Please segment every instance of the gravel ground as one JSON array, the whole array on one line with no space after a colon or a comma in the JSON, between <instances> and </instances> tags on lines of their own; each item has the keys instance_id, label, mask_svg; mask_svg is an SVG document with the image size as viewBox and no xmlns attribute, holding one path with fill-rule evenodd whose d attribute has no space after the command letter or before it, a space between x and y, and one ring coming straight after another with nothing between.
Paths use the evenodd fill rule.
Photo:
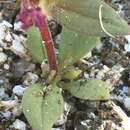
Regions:
<instances>
[{"instance_id":1,"label":"gravel ground","mask_svg":"<svg viewBox=\"0 0 130 130\"><path fill-rule=\"evenodd\" d=\"M95 48L84 58L77 64L80 68L84 70L81 77L87 79L93 77L103 80L108 84L111 95L111 100L104 102L95 101L95 102L80 100L71 96L67 92L63 92L64 100L65 98L64 112L59 119L54 125L52 130L130 130L130 35L125 37L121 37L117 39L113 39L108 37L101 38L101 44ZM41 74L42 66L36 64L28 54L26 47L26 33L20 29L19 23L14 23L16 15L19 9L17 5L13 2L9 4L0 4L0 41L0 130L32 130L24 116L22 112L21 101L24 92L28 86L37 82L42 79ZM122 18L124 18L130 24L130 4L129 0L105 0L118 11ZM48 20L56 47L58 46L60 39L60 35L61 27L53 20Z\"/></svg>"}]
</instances>

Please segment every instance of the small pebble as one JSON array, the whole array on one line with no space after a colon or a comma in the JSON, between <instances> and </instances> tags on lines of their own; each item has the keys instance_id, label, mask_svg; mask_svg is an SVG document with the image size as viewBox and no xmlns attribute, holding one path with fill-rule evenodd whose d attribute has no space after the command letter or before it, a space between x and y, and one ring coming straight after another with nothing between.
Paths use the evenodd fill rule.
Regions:
<instances>
[{"instance_id":1,"label":"small pebble","mask_svg":"<svg viewBox=\"0 0 130 130\"><path fill-rule=\"evenodd\" d=\"M25 72L29 72L34 70L35 68L35 64L32 63L28 61L21 59L17 60L17 61L13 63L11 70L13 71L15 77L20 78L22 78L25 73Z\"/></svg>"},{"instance_id":2,"label":"small pebble","mask_svg":"<svg viewBox=\"0 0 130 130\"><path fill-rule=\"evenodd\" d=\"M84 71L84 75L85 79L88 79L89 78L89 74L85 72Z\"/></svg>"},{"instance_id":3,"label":"small pebble","mask_svg":"<svg viewBox=\"0 0 130 130\"><path fill-rule=\"evenodd\" d=\"M82 125L88 128L90 128L89 123L90 125L91 120L85 120L80 122L81 124Z\"/></svg>"},{"instance_id":4,"label":"small pebble","mask_svg":"<svg viewBox=\"0 0 130 130\"><path fill-rule=\"evenodd\" d=\"M14 107L19 105L18 102L18 100L8 100L6 101L1 101L1 104L7 108L10 109L10 108L14 108Z\"/></svg>"},{"instance_id":5,"label":"small pebble","mask_svg":"<svg viewBox=\"0 0 130 130\"><path fill-rule=\"evenodd\" d=\"M50 130L62 130L59 128L53 128Z\"/></svg>"},{"instance_id":6,"label":"small pebble","mask_svg":"<svg viewBox=\"0 0 130 130\"><path fill-rule=\"evenodd\" d=\"M59 45L61 42L61 35L57 35L54 40L55 40L55 44Z\"/></svg>"},{"instance_id":7,"label":"small pebble","mask_svg":"<svg viewBox=\"0 0 130 130\"><path fill-rule=\"evenodd\" d=\"M123 86L123 91L122 89L123 93L128 94L129 91L129 87L127 86Z\"/></svg>"},{"instance_id":8,"label":"small pebble","mask_svg":"<svg viewBox=\"0 0 130 130\"><path fill-rule=\"evenodd\" d=\"M9 65L8 64L4 64L4 68L5 70L9 70Z\"/></svg>"},{"instance_id":9,"label":"small pebble","mask_svg":"<svg viewBox=\"0 0 130 130\"><path fill-rule=\"evenodd\" d=\"M16 117L21 115L23 112L22 106L23 105L19 104L17 105L14 107L13 107L12 111L12 115Z\"/></svg>"},{"instance_id":10,"label":"small pebble","mask_svg":"<svg viewBox=\"0 0 130 130\"><path fill-rule=\"evenodd\" d=\"M7 59L7 55L5 53L1 52L0 53L0 64L4 63Z\"/></svg>"},{"instance_id":11,"label":"small pebble","mask_svg":"<svg viewBox=\"0 0 130 130\"><path fill-rule=\"evenodd\" d=\"M95 76L95 73L93 72L91 72L90 75L91 78Z\"/></svg>"},{"instance_id":12,"label":"small pebble","mask_svg":"<svg viewBox=\"0 0 130 130\"><path fill-rule=\"evenodd\" d=\"M64 104L64 112L55 123L55 126L60 126L66 123L68 114L69 114L71 108L71 104L70 106L66 101Z\"/></svg>"},{"instance_id":13,"label":"small pebble","mask_svg":"<svg viewBox=\"0 0 130 130\"><path fill-rule=\"evenodd\" d=\"M11 129L12 128L19 130L26 130L26 124L22 121L18 119L14 120L16 121L11 125Z\"/></svg>"},{"instance_id":14,"label":"small pebble","mask_svg":"<svg viewBox=\"0 0 130 130\"><path fill-rule=\"evenodd\" d=\"M4 82L4 80L2 79L0 79L0 84L1 86Z\"/></svg>"},{"instance_id":15,"label":"small pebble","mask_svg":"<svg viewBox=\"0 0 130 130\"><path fill-rule=\"evenodd\" d=\"M20 28L21 30L22 24L21 22L16 22L18 23L14 23L14 30L18 30L19 32Z\"/></svg>"},{"instance_id":16,"label":"small pebble","mask_svg":"<svg viewBox=\"0 0 130 130\"><path fill-rule=\"evenodd\" d=\"M11 112L8 110L6 110L3 112L0 113L2 114L4 118L9 119L10 119L11 115Z\"/></svg>"},{"instance_id":17,"label":"small pebble","mask_svg":"<svg viewBox=\"0 0 130 130\"><path fill-rule=\"evenodd\" d=\"M130 96L130 88L128 86L128 96Z\"/></svg>"},{"instance_id":18,"label":"small pebble","mask_svg":"<svg viewBox=\"0 0 130 130\"><path fill-rule=\"evenodd\" d=\"M0 25L5 26L9 28L12 28L13 27L12 24L11 24L8 22L4 20L3 21Z\"/></svg>"},{"instance_id":19,"label":"small pebble","mask_svg":"<svg viewBox=\"0 0 130 130\"><path fill-rule=\"evenodd\" d=\"M1 48L0 46L0 52L4 51L3 50L2 46Z\"/></svg>"},{"instance_id":20,"label":"small pebble","mask_svg":"<svg viewBox=\"0 0 130 130\"><path fill-rule=\"evenodd\" d=\"M5 89L2 87L0 87L0 100L4 98L7 98L9 96L5 93Z\"/></svg>"},{"instance_id":21,"label":"small pebble","mask_svg":"<svg viewBox=\"0 0 130 130\"><path fill-rule=\"evenodd\" d=\"M15 40L17 39L13 40L12 45L10 48L15 54L21 56L21 55L25 55L26 51L20 40Z\"/></svg>"},{"instance_id":22,"label":"small pebble","mask_svg":"<svg viewBox=\"0 0 130 130\"><path fill-rule=\"evenodd\" d=\"M7 33L5 37L5 39L7 42L11 42L12 41L12 37L10 33Z\"/></svg>"},{"instance_id":23,"label":"small pebble","mask_svg":"<svg viewBox=\"0 0 130 130\"><path fill-rule=\"evenodd\" d=\"M96 76L97 79L101 80L105 75L104 70L101 71L100 70Z\"/></svg>"},{"instance_id":24,"label":"small pebble","mask_svg":"<svg viewBox=\"0 0 130 130\"><path fill-rule=\"evenodd\" d=\"M123 101L124 104L127 109L130 110L130 97L125 97Z\"/></svg>"},{"instance_id":25,"label":"small pebble","mask_svg":"<svg viewBox=\"0 0 130 130\"><path fill-rule=\"evenodd\" d=\"M16 85L15 87L14 85L13 92L13 93L19 96L22 96L26 88L24 87L22 86L24 85Z\"/></svg>"},{"instance_id":26,"label":"small pebble","mask_svg":"<svg viewBox=\"0 0 130 130\"><path fill-rule=\"evenodd\" d=\"M124 129L125 130L129 130L130 128L130 118L129 117L122 122L122 126Z\"/></svg>"},{"instance_id":27,"label":"small pebble","mask_svg":"<svg viewBox=\"0 0 130 130\"><path fill-rule=\"evenodd\" d=\"M37 82L39 78L38 75L31 72L29 72L25 75L24 79L25 77L23 84L25 85L29 85L33 84Z\"/></svg>"},{"instance_id":28,"label":"small pebble","mask_svg":"<svg viewBox=\"0 0 130 130\"><path fill-rule=\"evenodd\" d=\"M130 52L130 42L129 44L125 44L125 50L126 52Z\"/></svg>"},{"instance_id":29,"label":"small pebble","mask_svg":"<svg viewBox=\"0 0 130 130\"><path fill-rule=\"evenodd\" d=\"M126 35L125 37L128 42L129 44L130 42L130 35Z\"/></svg>"},{"instance_id":30,"label":"small pebble","mask_svg":"<svg viewBox=\"0 0 130 130\"><path fill-rule=\"evenodd\" d=\"M6 34L5 29L6 31L6 28L2 26L0 26L0 40L3 40L5 38ZM1 43L0 42L0 44L1 44Z\"/></svg>"},{"instance_id":31,"label":"small pebble","mask_svg":"<svg viewBox=\"0 0 130 130\"><path fill-rule=\"evenodd\" d=\"M128 44L125 44L125 50L126 52L130 52L130 35L129 35L125 36L125 37L128 42Z\"/></svg>"},{"instance_id":32,"label":"small pebble","mask_svg":"<svg viewBox=\"0 0 130 130\"><path fill-rule=\"evenodd\" d=\"M63 113L57 121L56 121L55 125L58 126L63 125L66 121L64 114Z\"/></svg>"}]
</instances>

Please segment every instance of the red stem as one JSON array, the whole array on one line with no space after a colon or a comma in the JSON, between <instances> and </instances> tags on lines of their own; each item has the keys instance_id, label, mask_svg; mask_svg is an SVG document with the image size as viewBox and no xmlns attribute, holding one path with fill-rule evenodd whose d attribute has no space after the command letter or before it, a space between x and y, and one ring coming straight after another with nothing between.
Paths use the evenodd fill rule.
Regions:
<instances>
[{"instance_id":1,"label":"red stem","mask_svg":"<svg viewBox=\"0 0 130 130\"><path fill-rule=\"evenodd\" d=\"M58 69L56 59L55 51L53 45L53 41L48 25L46 20L46 16L42 10L38 7L37 2L40 0L22 0L21 7L21 11L20 18L19 18L24 24L23 28L27 28L32 25L34 25L38 27L40 31L42 39L44 42L45 47L47 55L49 67L50 67L50 70L55 70L57 71Z\"/></svg>"},{"instance_id":2,"label":"red stem","mask_svg":"<svg viewBox=\"0 0 130 130\"><path fill-rule=\"evenodd\" d=\"M58 68L57 65L55 52L53 44L53 41L50 30L49 29L45 16L42 21L42 23L43 25L39 27L39 29L41 33L42 39L44 42L44 44L45 46L48 59L48 63L49 63L50 70L56 70L57 72Z\"/></svg>"}]
</instances>

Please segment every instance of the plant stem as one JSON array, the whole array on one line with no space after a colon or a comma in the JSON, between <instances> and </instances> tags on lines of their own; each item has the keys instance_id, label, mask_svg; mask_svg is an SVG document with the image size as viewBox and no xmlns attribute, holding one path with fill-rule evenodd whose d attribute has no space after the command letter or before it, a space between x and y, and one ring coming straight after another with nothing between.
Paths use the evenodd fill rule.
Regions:
<instances>
[{"instance_id":1,"label":"plant stem","mask_svg":"<svg viewBox=\"0 0 130 130\"><path fill-rule=\"evenodd\" d=\"M19 20L21 20L24 24L23 28L27 29L29 27L33 25L37 26L38 27L41 34L42 39L44 42L45 47L48 60L48 63L51 71L52 70L58 71L57 63L56 58L55 52L53 44L53 41L50 30L49 29L46 19L46 15L44 13L38 5L39 0L22 0L21 7L21 11L20 15Z\"/></svg>"},{"instance_id":2,"label":"plant stem","mask_svg":"<svg viewBox=\"0 0 130 130\"><path fill-rule=\"evenodd\" d=\"M52 70L56 70L57 72L58 68L57 65L56 58L53 41L50 30L49 29L46 19L45 15L43 13L43 18L41 23L40 26L38 26L41 33L42 39L44 42L45 47L47 55L49 66L51 71Z\"/></svg>"}]
</instances>

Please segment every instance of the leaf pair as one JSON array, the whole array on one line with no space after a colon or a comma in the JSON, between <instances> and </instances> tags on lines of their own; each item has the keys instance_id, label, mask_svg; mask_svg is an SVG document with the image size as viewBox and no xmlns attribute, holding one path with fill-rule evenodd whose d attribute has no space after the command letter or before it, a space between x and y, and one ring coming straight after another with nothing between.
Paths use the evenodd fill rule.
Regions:
<instances>
[{"instance_id":1,"label":"leaf pair","mask_svg":"<svg viewBox=\"0 0 130 130\"><path fill-rule=\"evenodd\" d=\"M40 84L36 84L31 86L25 91L22 101L23 111L26 116L26 117L34 130L51 130L52 127L55 122L63 112L63 106L64 106L63 102L63 98L61 94L60 88L55 84L48 86L48 91L45 91L45 86L43 86ZM107 87L105 83L99 80L93 79L90 80L82 82L78 81L73 81L69 83L64 86L64 89L68 90L72 95L78 98L88 100L105 100L109 99L109 93Z\"/></svg>"}]
</instances>

